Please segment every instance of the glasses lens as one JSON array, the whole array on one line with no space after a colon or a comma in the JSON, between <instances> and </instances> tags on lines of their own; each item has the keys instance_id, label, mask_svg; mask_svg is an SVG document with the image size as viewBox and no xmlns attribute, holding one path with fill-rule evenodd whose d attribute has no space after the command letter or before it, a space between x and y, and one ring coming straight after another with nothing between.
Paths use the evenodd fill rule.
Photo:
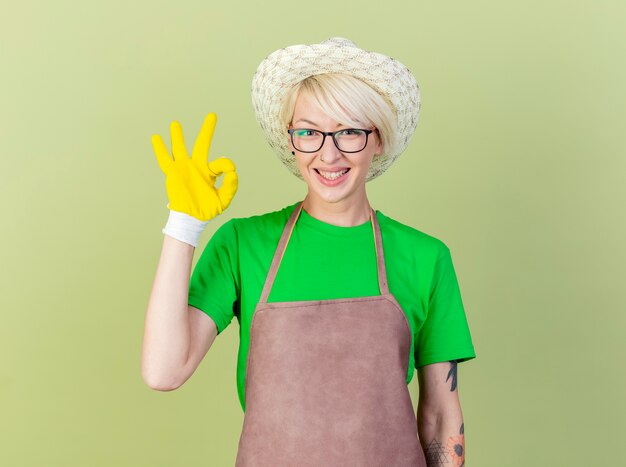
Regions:
<instances>
[{"instance_id":1,"label":"glasses lens","mask_svg":"<svg viewBox=\"0 0 626 467\"><path fill-rule=\"evenodd\" d=\"M335 139L338 147L341 151L350 152L354 152L361 151L365 147L367 140L367 135L365 131L358 129L345 129L347 130L342 130L336 133Z\"/></svg>"},{"instance_id":2,"label":"glasses lens","mask_svg":"<svg viewBox=\"0 0 626 467\"><path fill-rule=\"evenodd\" d=\"M317 130L303 129L295 129L292 134L292 141L295 148L300 151L307 152L314 152L320 149L324 138L323 134Z\"/></svg>"}]
</instances>

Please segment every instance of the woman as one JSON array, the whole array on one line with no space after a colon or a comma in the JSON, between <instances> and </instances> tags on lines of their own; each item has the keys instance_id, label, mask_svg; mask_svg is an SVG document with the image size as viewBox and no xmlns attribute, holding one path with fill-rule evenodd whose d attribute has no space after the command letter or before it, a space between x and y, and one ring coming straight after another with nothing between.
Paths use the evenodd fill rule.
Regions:
<instances>
[{"instance_id":1,"label":"woman","mask_svg":"<svg viewBox=\"0 0 626 467\"><path fill-rule=\"evenodd\" d=\"M319 44L290 46L273 52L259 65L252 82L252 96L256 117L269 143L289 170L307 183L307 197L280 210L225 222L212 236L190 277L194 249L205 224L228 207L238 187L234 163L225 157L207 163L206 157L216 121L214 113L207 117L190 159L186 156L180 124L172 123L172 159L159 136L152 137L158 161L166 176L170 212L161 257L147 310L142 363L143 377L150 387L161 390L176 389L190 377L218 334L236 317L240 327L237 384L239 399L245 414L236 465L308 465L410 466L464 465L464 428L457 387L457 363L476 358L449 250L442 241L390 218L369 206L365 184L383 173L406 148L416 126L420 107L419 90L411 71L391 57L360 49L348 39L332 38ZM413 411L407 386L417 369L420 392L417 415ZM214 189L215 178L224 172L221 188Z\"/></svg>"}]
</instances>

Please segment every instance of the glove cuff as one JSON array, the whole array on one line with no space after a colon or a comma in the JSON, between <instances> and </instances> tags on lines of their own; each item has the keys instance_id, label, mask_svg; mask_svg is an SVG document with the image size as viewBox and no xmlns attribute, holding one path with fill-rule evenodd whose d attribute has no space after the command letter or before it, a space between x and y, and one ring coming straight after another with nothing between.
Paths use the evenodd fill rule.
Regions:
<instances>
[{"instance_id":1,"label":"glove cuff","mask_svg":"<svg viewBox=\"0 0 626 467\"><path fill-rule=\"evenodd\" d=\"M208 223L208 221L201 221L185 213L176 211L170 210L168 220L166 226L162 229L162 233L193 246L197 247L200 236Z\"/></svg>"}]
</instances>

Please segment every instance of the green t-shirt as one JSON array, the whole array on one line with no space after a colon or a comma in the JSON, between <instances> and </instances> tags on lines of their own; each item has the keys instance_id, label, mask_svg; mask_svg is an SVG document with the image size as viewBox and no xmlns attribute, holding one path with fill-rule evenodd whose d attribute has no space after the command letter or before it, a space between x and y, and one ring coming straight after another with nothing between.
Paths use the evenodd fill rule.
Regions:
<instances>
[{"instance_id":1,"label":"green t-shirt","mask_svg":"<svg viewBox=\"0 0 626 467\"><path fill-rule=\"evenodd\" d=\"M408 385L416 369L427 364L451 360L466 361L476 357L449 249L442 241L375 211L381 230L389 288L405 313L413 334L412 347L406 381ZM237 316L240 338L237 369L237 391L242 408L245 412L244 386L251 319L259 299L274 253L285 225L297 202L278 211L244 218L233 218L218 228L204 249L191 275L188 303L208 314L215 321L219 335ZM267 302L319 300L379 295L375 243L371 221L352 227L337 226L320 221L302 209L289 241Z\"/></svg>"}]
</instances>

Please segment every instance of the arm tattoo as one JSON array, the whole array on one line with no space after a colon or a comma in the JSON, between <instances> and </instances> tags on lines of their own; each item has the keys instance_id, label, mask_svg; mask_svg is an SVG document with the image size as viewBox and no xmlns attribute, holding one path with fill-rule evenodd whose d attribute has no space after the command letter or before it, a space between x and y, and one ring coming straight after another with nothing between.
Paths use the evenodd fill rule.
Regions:
<instances>
[{"instance_id":1,"label":"arm tattoo","mask_svg":"<svg viewBox=\"0 0 626 467\"><path fill-rule=\"evenodd\" d=\"M441 467L450 462L448 454L441 443L434 438L428 445L424 453L428 467Z\"/></svg>"},{"instance_id":2,"label":"arm tattoo","mask_svg":"<svg viewBox=\"0 0 626 467\"><path fill-rule=\"evenodd\" d=\"M447 376L446 381L448 381L451 377L452 379L450 391L454 391L456 389L457 385L457 360L453 360L449 362L451 366Z\"/></svg>"},{"instance_id":3,"label":"arm tattoo","mask_svg":"<svg viewBox=\"0 0 626 467\"><path fill-rule=\"evenodd\" d=\"M464 423L462 423L459 432L459 436L455 436L449 437L445 447L438 440L434 439L428 444L424 453L428 467L442 467L446 466L461 467L465 466L464 431Z\"/></svg>"},{"instance_id":4,"label":"arm tattoo","mask_svg":"<svg viewBox=\"0 0 626 467\"><path fill-rule=\"evenodd\" d=\"M462 423L459 432L459 436L453 437L448 438L448 450L450 451L454 467L465 467L465 459L464 436L464 423Z\"/></svg>"}]
</instances>

